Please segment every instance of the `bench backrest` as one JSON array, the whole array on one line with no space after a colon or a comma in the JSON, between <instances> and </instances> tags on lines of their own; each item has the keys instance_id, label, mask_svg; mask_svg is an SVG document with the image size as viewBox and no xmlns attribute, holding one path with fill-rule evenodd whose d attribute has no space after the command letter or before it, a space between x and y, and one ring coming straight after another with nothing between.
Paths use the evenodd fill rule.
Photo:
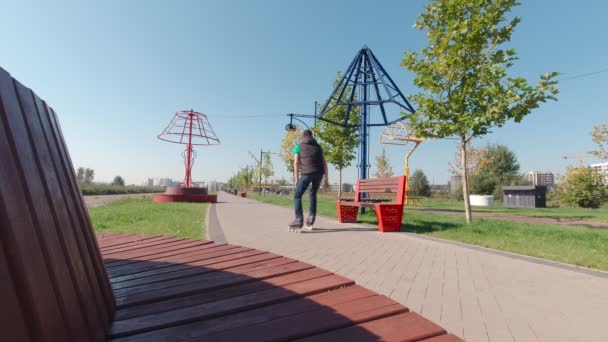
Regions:
<instances>
[{"instance_id":1,"label":"bench backrest","mask_svg":"<svg viewBox=\"0 0 608 342\"><path fill-rule=\"evenodd\" d=\"M54 111L33 92L14 79L0 67L0 304L0 329L3 341L104 341L114 314L114 299L90 221L80 193L70 158Z\"/></svg>"},{"instance_id":2,"label":"bench backrest","mask_svg":"<svg viewBox=\"0 0 608 342\"><path fill-rule=\"evenodd\" d=\"M367 179L360 179L357 181L357 185L355 197L355 202L361 201L363 194L395 194L394 201L392 202L403 205L406 186L406 176L398 176L398 177Z\"/></svg>"}]
</instances>

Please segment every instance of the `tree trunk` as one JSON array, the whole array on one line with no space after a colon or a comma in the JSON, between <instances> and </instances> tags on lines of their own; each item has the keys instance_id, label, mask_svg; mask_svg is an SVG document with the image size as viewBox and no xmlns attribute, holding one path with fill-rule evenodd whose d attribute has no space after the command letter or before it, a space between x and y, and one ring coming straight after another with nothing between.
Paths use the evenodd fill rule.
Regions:
<instances>
[{"instance_id":1,"label":"tree trunk","mask_svg":"<svg viewBox=\"0 0 608 342\"><path fill-rule=\"evenodd\" d=\"M341 197L342 189L342 168L339 168L339 182L338 195L338 199L342 198Z\"/></svg>"},{"instance_id":2,"label":"tree trunk","mask_svg":"<svg viewBox=\"0 0 608 342\"><path fill-rule=\"evenodd\" d=\"M472 216L470 203L468 181L467 153L466 147L467 149L467 141L465 135L461 135L461 155L462 177L463 192L465 211L465 215L467 224L471 223L472 219Z\"/></svg>"}]
</instances>

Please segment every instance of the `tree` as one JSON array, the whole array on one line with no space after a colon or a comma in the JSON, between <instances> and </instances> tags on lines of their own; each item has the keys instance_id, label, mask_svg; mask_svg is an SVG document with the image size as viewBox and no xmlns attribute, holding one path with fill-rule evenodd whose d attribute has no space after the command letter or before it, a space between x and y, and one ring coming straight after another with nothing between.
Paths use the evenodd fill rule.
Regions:
<instances>
[{"instance_id":1,"label":"tree","mask_svg":"<svg viewBox=\"0 0 608 342\"><path fill-rule=\"evenodd\" d=\"M343 127L323 121L318 121L313 129L318 139L323 150L324 157L328 163L333 165L338 171L339 177L338 198L341 198L342 184L342 173L343 169L349 167L356 156L355 147L359 145L359 131L358 127ZM344 122L349 106L341 105L334 107L323 116L327 119L336 122ZM356 126L360 121L359 106L354 106L351 110L348 120L348 124ZM333 83L334 88L342 77L341 73L338 71L336 79ZM351 92L347 87L341 100L347 101L344 97ZM335 100L330 106L335 105Z\"/></svg>"},{"instance_id":2,"label":"tree","mask_svg":"<svg viewBox=\"0 0 608 342\"><path fill-rule=\"evenodd\" d=\"M603 125L594 126L592 133L591 132L593 142L597 143L597 149L589 152L593 155L600 159L604 160L608 160L608 124L601 124Z\"/></svg>"},{"instance_id":3,"label":"tree","mask_svg":"<svg viewBox=\"0 0 608 342\"><path fill-rule=\"evenodd\" d=\"M111 185L118 186L124 186L125 184L124 179L120 176L116 176L111 184Z\"/></svg>"},{"instance_id":4,"label":"tree","mask_svg":"<svg viewBox=\"0 0 608 342\"><path fill-rule=\"evenodd\" d=\"M268 179L274 175L274 171L272 162L270 157L270 153L264 153L263 156L263 163L261 168L262 176L264 180L264 184L268 184Z\"/></svg>"},{"instance_id":5,"label":"tree","mask_svg":"<svg viewBox=\"0 0 608 342\"><path fill-rule=\"evenodd\" d=\"M518 57L515 50L500 47L510 41L512 34L520 19L516 17L508 21L507 16L511 8L519 4L517 0L490 1L486 0L433 0L417 18L415 27L426 32L428 44L420 53L408 51L401 65L416 73L414 84L424 90L412 98L417 105L418 111L411 116L412 126L419 136L434 138L457 136L462 154L461 163L463 171L463 190L466 220L469 224L472 220L469 198L469 176L466 168L468 164L467 147L473 138L487 134L492 127L501 126L511 120L519 122L534 109L547 100L556 100L557 88L556 71L543 75L535 86L530 86L525 78L507 76L507 71Z\"/></svg>"},{"instance_id":6,"label":"tree","mask_svg":"<svg viewBox=\"0 0 608 342\"><path fill-rule=\"evenodd\" d=\"M288 171L293 174L293 162L294 154L293 152L294 146L300 141L298 140L302 133L302 131L297 125L295 130L286 132L281 144L281 148L279 154L280 158L285 162L285 165Z\"/></svg>"},{"instance_id":7,"label":"tree","mask_svg":"<svg viewBox=\"0 0 608 342\"><path fill-rule=\"evenodd\" d=\"M92 169L86 168L84 171L84 183L86 184L90 184L93 182L94 176L94 170Z\"/></svg>"},{"instance_id":8,"label":"tree","mask_svg":"<svg viewBox=\"0 0 608 342\"><path fill-rule=\"evenodd\" d=\"M480 147L478 148L471 144L467 146L466 155L467 153L467 167L468 175L471 176L477 174L479 168L483 164L482 157L485 151L486 147ZM462 151L459 147L459 144L456 144L457 146L454 159L448 163L450 171L453 175L462 175Z\"/></svg>"},{"instance_id":9,"label":"tree","mask_svg":"<svg viewBox=\"0 0 608 342\"><path fill-rule=\"evenodd\" d=\"M84 177L85 169L83 167L79 167L77 170L77 181L80 183L84 183Z\"/></svg>"},{"instance_id":10,"label":"tree","mask_svg":"<svg viewBox=\"0 0 608 342\"><path fill-rule=\"evenodd\" d=\"M392 167L389 162L385 152L385 151L384 147L382 150L382 154L381 155L376 157L376 171L375 176L378 178L382 178L391 177L393 176L393 172Z\"/></svg>"},{"instance_id":11,"label":"tree","mask_svg":"<svg viewBox=\"0 0 608 342\"><path fill-rule=\"evenodd\" d=\"M423 196L427 197L431 195L431 188L427 178L423 171L418 169L413 174L411 178L410 187L411 192L415 196Z\"/></svg>"},{"instance_id":12,"label":"tree","mask_svg":"<svg viewBox=\"0 0 608 342\"><path fill-rule=\"evenodd\" d=\"M589 167L580 167L578 168L569 168L564 180L559 185L557 194L560 202L567 205L574 205L586 208L598 208L600 205L608 200L608 188L604 182L603 175L595 172Z\"/></svg>"},{"instance_id":13,"label":"tree","mask_svg":"<svg viewBox=\"0 0 608 342\"><path fill-rule=\"evenodd\" d=\"M502 199L502 185L514 185L519 183L518 171L520 167L517 161L515 154L504 145L494 144L489 144L484 147L479 159L476 171L470 178L470 188L474 193L479 194L494 195L495 198Z\"/></svg>"}]
</instances>

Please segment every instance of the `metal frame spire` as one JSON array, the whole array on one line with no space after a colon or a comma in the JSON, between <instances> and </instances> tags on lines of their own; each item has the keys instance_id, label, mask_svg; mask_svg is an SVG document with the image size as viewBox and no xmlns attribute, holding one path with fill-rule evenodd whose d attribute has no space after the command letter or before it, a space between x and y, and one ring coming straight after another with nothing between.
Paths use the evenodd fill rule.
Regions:
<instances>
[{"instance_id":1,"label":"metal frame spire","mask_svg":"<svg viewBox=\"0 0 608 342\"><path fill-rule=\"evenodd\" d=\"M369 127L387 126L407 119L407 114L414 114L415 110L369 48L365 45L355 56L319 113L315 115L315 119L323 121L343 127L359 127L360 134L359 173L359 179L366 179L369 167L368 144ZM338 106L348 106L344 120L337 121L327 118L326 114ZM360 121L356 124L348 122L354 106L360 106ZM378 106L381 114L372 118L371 106ZM390 108L386 105L391 105L399 111L399 113L390 113Z\"/></svg>"}]
</instances>

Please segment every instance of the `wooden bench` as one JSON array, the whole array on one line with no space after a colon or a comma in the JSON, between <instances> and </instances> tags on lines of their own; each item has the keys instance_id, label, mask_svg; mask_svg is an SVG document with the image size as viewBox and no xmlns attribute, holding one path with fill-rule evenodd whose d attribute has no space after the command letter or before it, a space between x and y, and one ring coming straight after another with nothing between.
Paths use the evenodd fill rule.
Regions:
<instances>
[{"instance_id":1,"label":"wooden bench","mask_svg":"<svg viewBox=\"0 0 608 342\"><path fill-rule=\"evenodd\" d=\"M403 213L405 190L407 181L405 176L397 176L399 177L368 179L361 179L357 181L356 191L354 200L347 200L341 199L337 202L338 220L342 223L355 223L357 219L359 208L374 208L376 213L380 232L400 232ZM384 194L384 199L372 195ZM387 198L387 194L392 198Z\"/></svg>"},{"instance_id":2,"label":"wooden bench","mask_svg":"<svg viewBox=\"0 0 608 342\"><path fill-rule=\"evenodd\" d=\"M140 236L110 233L95 235L79 190L74 171L55 113L46 103L0 68L0 217L0 340L9 342L105 341L124 342L245 340L249 341L306 339L316 341L393 339L397 340L460 341L456 336L448 335L444 329L388 298L356 285L353 281L303 262L254 249L202 240L189 240L163 236Z\"/></svg>"}]
</instances>

